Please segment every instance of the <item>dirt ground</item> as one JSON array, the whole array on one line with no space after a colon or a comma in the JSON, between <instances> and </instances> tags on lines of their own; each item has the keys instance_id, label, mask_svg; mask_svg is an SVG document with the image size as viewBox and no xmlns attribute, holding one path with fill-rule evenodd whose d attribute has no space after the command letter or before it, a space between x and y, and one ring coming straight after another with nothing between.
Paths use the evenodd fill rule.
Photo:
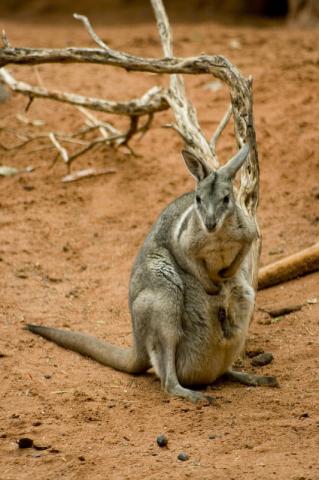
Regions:
<instances>
[{"instance_id":1,"label":"dirt ground","mask_svg":"<svg viewBox=\"0 0 319 480\"><path fill-rule=\"evenodd\" d=\"M173 119L167 111L156 116L154 126L141 141L131 144L140 156L134 157L123 151L97 150L75 162L74 169L91 166L115 168L117 173L66 185L60 182L66 168L60 160L50 169L55 153L51 150L37 150L39 143L1 155L1 164L24 168L31 165L37 168L34 172L0 179L0 266L1 270L0 335L0 480L103 479L203 479L254 480L258 479L319 480L318 342L319 272L258 293L255 317L250 330L248 348L272 352L275 361L257 371L279 377L279 389L252 388L221 382L206 389L218 398L215 406L197 406L165 394L152 373L135 377L120 373L56 346L23 330L26 322L66 327L87 332L121 345L130 345L131 329L127 303L129 275L134 256L153 222L164 206L180 194L193 188L193 181L187 173L180 156L181 142L174 132L160 127ZM319 202L318 177L318 30L297 30L277 24L227 26L201 22L174 25L176 54L185 56L202 52L224 54L245 74L254 76L255 116L261 167L261 194L259 220L263 236L262 264L266 264L311 245L318 240ZM153 84L165 85L167 78L157 75L128 73L108 67L43 65L38 67L38 75L46 86L113 99L129 99L141 94ZM17 21L12 17L1 20L13 45L47 47L71 45L90 45L86 32L71 19ZM157 56L161 54L154 23L111 25L100 21L97 27L99 33L112 47L140 55ZM227 106L228 92L226 86L215 92L207 88L213 78L199 76L186 79L189 95L196 105L201 123L207 133L212 133ZM45 130L55 129L69 132L83 125L83 115L74 108L36 100L27 115L29 119L46 121ZM16 119L17 112L23 115L27 99L15 95L1 107L0 127L23 130L27 127ZM290 304L304 304L300 311L272 321L263 309ZM220 156L223 161L235 150L231 125L219 143ZM16 77L37 83L36 71L29 67L9 67ZM31 437L36 445L50 447L44 450L19 449L16 442L21 437ZM8 146L18 141L12 132L0 130L0 142ZM161 433L168 437L168 448L158 448L156 438ZM189 461L180 462L176 456L183 451L189 455ZM247 356L242 365L247 370L254 370ZM112 119L122 126L126 120Z\"/></svg>"}]
</instances>

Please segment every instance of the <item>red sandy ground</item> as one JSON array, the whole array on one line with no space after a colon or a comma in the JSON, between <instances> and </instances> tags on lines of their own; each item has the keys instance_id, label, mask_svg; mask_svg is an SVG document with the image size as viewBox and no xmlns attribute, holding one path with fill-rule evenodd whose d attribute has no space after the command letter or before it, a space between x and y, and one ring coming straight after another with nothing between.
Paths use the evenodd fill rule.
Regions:
<instances>
[{"instance_id":1,"label":"red sandy ground","mask_svg":"<svg viewBox=\"0 0 319 480\"><path fill-rule=\"evenodd\" d=\"M133 259L153 221L167 203L183 192L193 188L193 181L187 173L180 156L181 143L173 131L159 128L173 119L168 112L156 116L154 127L141 141L131 144L140 156L134 157L109 149L97 150L75 162L74 169L90 166L117 168L115 174L66 185L60 183L66 169L60 160L52 170L48 169L55 154L52 150L35 151L39 143L2 156L2 164L21 167L36 166L35 173L0 179L1 224L0 237L1 298L0 351L1 378L0 391L0 480L89 479L203 479L254 480L258 479L319 480L318 349L318 303L306 302L315 298L319 301L318 273L258 293L255 318L250 331L248 348L273 352L274 362L258 372L278 375L280 389L249 388L224 382L208 388L217 398L217 406L197 406L164 394L152 373L136 377L113 371L25 332L22 326L27 322L67 327L87 332L121 345L130 345L131 329L127 303L128 280ZM318 111L318 31L288 29L283 26L219 26L210 22L174 26L176 55L189 55L203 52L224 54L246 74L254 75L255 115L261 166L261 196L259 219L263 235L262 263L266 264L313 244L318 237ZM154 84L165 84L168 78L144 74L126 73L112 68L95 66L51 65L37 68L45 86L114 99L128 99L139 95ZM72 20L47 23L6 19L2 23L14 45L53 47L90 44L85 31ZM100 35L115 48L142 55L161 56L156 28L150 23L131 26L98 26ZM206 132L213 132L227 105L227 87L215 93L205 89L211 78L198 76L187 79L189 95L196 104L202 125ZM82 115L74 108L36 100L28 113L29 118L46 120L46 129L71 131L84 124ZM23 114L27 99L15 95L1 107L0 127L26 128L15 119L18 112ZM260 309L303 302L302 310L270 323L269 317ZM234 151L232 129L230 125L219 144L220 155L223 161ZM15 441L22 437L31 437L37 445L52 447L42 451L18 449ZM27 67L9 67L18 77L36 83L35 70ZM156 436L164 433L169 439L168 448L160 449L156 444ZM1 132L1 142L11 145L18 141L12 134ZM189 461L181 462L176 457L182 450L189 455ZM232 38L240 42L240 50L229 47ZM253 370L247 357L243 367Z\"/></svg>"}]
</instances>

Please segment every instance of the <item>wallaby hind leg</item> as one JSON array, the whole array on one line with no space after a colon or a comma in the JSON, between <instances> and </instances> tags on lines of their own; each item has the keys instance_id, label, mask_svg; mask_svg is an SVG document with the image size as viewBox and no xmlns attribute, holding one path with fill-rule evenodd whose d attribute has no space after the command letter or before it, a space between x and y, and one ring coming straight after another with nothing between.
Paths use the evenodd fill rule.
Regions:
<instances>
[{"instance_id":1,"label":"wallaby hind leg","mask_svg":"<svg viewBox=\"0 0 319 480\"><path fill-rule=\"evenodd\" d=\"M176 344L171 338L162 339L157 347L153 348L150 353L151 361L154 366L161 381L161 384L164 390L173 395L179 396L191 401L194 403L200 400L204 400L207 402L212 403L214 399L198 391L194 391L183 387L179 382L176 371Z\"/></svg>"},{"instance_id":2,"label":"wallaby hind leg","mask_svg":"<svg viewBox=\"0 0 319 480\"><path fill-rule=\"evenodd\" d=\"M181 324L181 311L179 299L179 294L175 295L171 292L157 290L155 295L151 292L144 292L133 307L134 315L142 316L146 314L150 315L150 333L149 337L146 341L147 349L151 363L161 381L162 388L171 394L179 396L195 402L199 400L205 400L212 403L213 398L206 396L201 392L193 391L182 386L178 379L176 369L176 349L182 335Z\"/></svg>"},{"instance_id":3,"label":"wallaby hind leg","mask_svg":"<svg viewBox=\"0 0 319 480\"><path fill-rule=\"evenodd\" d=\"M225 374L224 377L231 381L237 382L249 386L259 386L278 387L279 385L276 376L263 376L230 370L230 371Z\"/></svg>"}]
</instances>

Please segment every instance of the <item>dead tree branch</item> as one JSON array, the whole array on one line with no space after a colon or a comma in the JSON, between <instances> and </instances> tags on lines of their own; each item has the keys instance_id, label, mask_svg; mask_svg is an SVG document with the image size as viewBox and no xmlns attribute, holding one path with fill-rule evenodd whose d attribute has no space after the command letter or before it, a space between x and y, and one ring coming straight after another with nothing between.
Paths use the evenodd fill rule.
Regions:
<instances>
[{"instance_id":1,"label":"dead tree branch","mask_svg":"<svg viewBox=\"0 0 319 480\"><path fill-rule=\"evenodd\" d=\"M219 138L226 127L232 115L232 105L230 104L227 110L227 111L221 121L213 135L210 142L210 146L212 150L214 156L217 158L216 149L216 144Z\"/></svg>"},{"instance_id":2,"label":"dead tree branch","mask_svg":"<svg viewBox=\"0 0 319 480\"><path fill-rule=\"evenodd\" d=\"M40 87L33 87L23 82L16 82L15 86L17 90L33 98L37 96L66 102L87 108L129 116L132 120L126 135L139 132L137 117L148 114L150 121L154 113L172 106L177 121L174 127L180 134L189 148L201 156L216 169L218 165L216 154L216 143L232 112L237 146L248 143L250 147L249 157L241 171L241 181L237 199L244 213L252 218L256 223L256 209L258 204L259 176L258 158L253 117L252 79L243 77L236 67L223 56L202 55L195 57L181 58L173 56L170 28L168 20L161 0L151 0L156 17L165 58L145 58L110 49L97 35L86 17L76 15L76 19L83 23L90 36L99 48L75 48L49 49L15 48L11 47L5 34L2 35L4 47L0 49L0 67L10 64L23 65L36 65L46 63L88 63L114 66L130 71L146 72L171 75L169 91L157 88L148 91L142 98L127 102L113 102L58 92L50 92ZM231 109L221 122L210 142L205 138L198 123L195 110L186 97L182 74L210 74L227 84L230 90ZM258 238L253 247L253 256L251 264L252 285L256 288L260 243ZM102 143L102 137L92 141L92 147L96 144ZM113 140L120 140L115 133ZM7 78L6 72L0 76ZM140 129L149 127L147 123Z\"/></svg>"},{"instance_id":3,"label":"dead tree branch","mask_svg":"<svg viewBox=\"0 0 319 480\"><path fill-rule=\"evenodd\" d=\"M170 88L167 96L167 100L173 110L175 115L176 123L173 127L183 138L188 148L196 155L204 159L209 164L216 168L218 164L206 139L199 126L195 109L191 103L187 98L183 79L180 75L174 74L170 76ZM154 11L165 58L173 58L172 35L167 16L162 2L157 0L150 0Z\"/></svg>"},{"instance_id":4,"label":"dead tree branch","mask_svg":"<svg viewBox=\"0 0 319 480\"><path fill-rule=\"evenodd\" d=\"M258 288L263 289L296 278L296 277L305 275L319 270L319 243L316 244L281 260L275 262L260 269L259 276Z\"/></svg>"},{"instance_id":5,"label":"dead tree branch","mask_svg":"<svg viewBox=\"0 0 319 480\"><path fill-rule=\"evenodd\" d=\"M116 102L97 98L87 97L70 93L61 92L53 90L49 90L43 87L32 86L25 82L17 81L7 69L3 68L0 71L0 78L11 90L27 96L32 99L37 98L43 98L55 100L61 102L84 107L89 109L106 113L128 116L139 116L148 115L160 111L166 110L170 107L166 99L166 91L158 87L153 87L140 98L135 99L125 102Z\"/></svg>"}]
</instances>

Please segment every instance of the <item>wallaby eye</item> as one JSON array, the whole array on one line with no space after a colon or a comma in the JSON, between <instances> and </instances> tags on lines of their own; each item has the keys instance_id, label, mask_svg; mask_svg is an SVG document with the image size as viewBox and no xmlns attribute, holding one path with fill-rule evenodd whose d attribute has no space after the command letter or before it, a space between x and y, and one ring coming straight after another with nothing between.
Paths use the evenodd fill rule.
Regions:
<instances>
[{"instance_id":1,"label":"wallaby eye","mask_svg":"<svg viewBox=\"0 0 319 480\"><path fill-rule=\"evenodd\" d=\"M201 199L199 195L197 195L196 194L195 199L198 205L202 204L201 203Z\"/></svg>"},{"instance_id":2,"label":"wallaby eye","mask_svg":"<svg viewBox=\"0 0 319 480\"><path fill-rule=\"evenodd\" d=\"M230 200L230 196L228 195L226 195L223 200L224 204L228 205L226 204L228 204Z\"/></svg>"}]
</instances>

